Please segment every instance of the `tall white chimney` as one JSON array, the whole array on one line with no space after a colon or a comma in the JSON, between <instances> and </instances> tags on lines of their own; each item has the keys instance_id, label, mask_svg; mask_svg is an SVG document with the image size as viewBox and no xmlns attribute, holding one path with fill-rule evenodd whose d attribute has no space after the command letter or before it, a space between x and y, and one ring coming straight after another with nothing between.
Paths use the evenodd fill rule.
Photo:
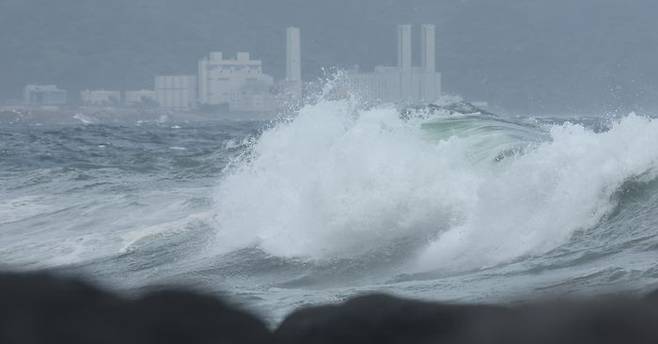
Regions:
<instances>
[{"instance_id":1,"label":"tall white chimney","mask_svg":"<svg viewBox=\"0 0 658 344\"><path fill-rule=\"evenodd\" d=\"M302 81L301 53L300 29L296 27L287 27L286 44L286 80L291 81Z\"/></svg>"},{"instance_id":2,"label":"tall white chimney","mask_svg":"<svg viewBox=\"0 0 658 344\"><path fill-rule=\"evenodd\" d=\"M398 66L401 70L406 71L411 70L412 62L412 25L398 25Z\"/></svg>"},{"instance_id":3,"label":"tall white chimney","mask_svg":"<svg viewBox=\"0 0 658 344\"><path fill-rule=\"evenodd\" d=\"M421 66L425 72L432 73L436 73L436 44L435 25L427 24L421 26Z\"/></svg>"}]
</instances>

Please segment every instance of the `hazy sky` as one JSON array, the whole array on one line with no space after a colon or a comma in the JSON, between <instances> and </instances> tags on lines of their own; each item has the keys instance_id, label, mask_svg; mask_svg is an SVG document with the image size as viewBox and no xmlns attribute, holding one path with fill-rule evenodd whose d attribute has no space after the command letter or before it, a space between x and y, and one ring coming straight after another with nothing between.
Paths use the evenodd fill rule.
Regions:
<instances>
[{"instance_id":1,"label":"hazy sky","mask_svg":"<svg viewBox=\"0 0 658 344\"><path fill-rule=\"evenodd\" d=\"M215 49L230 54L244 49L264 61L267 73L280 78L284 71L284 27L294 25L302 27L305 78L317 77L324 66L346 67L357 64L367 69L379 64L395 64L395 25L402 23L433 23L437 25L439 70L444 74L444 91L472 100L484 101L516 113L603 113L609 111L658 111L658 1L650 0L253 0L0 0L0 99L19 97L23 84L31 82L56 83L74 92L83 88L129 89L152 87L152 76L159 73L194 73L197 59Z\"/></svg>"}]
</instances>

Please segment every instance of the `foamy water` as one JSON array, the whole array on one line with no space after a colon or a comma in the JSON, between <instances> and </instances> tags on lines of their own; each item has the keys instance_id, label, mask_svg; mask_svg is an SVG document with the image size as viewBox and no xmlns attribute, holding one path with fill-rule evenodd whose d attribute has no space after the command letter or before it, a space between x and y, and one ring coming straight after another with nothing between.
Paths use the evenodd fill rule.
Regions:
<instances>
[{"instance_id":1,"label":"foamy water","mask_svg":"<svg viewBox=\"0 0 658 344\"><path fill-rule=\"evenodd\" d=\"M292 123L282 124L264 133L248 158L223 178L216 197L218 236L215 248L228 251L254 245L275 256L316 260L358 257L380 249L388 249L409 238L417 240L416 252L409 252L412 271L423 272L439 269L465 270L496 265L527 255L540 255L568 242L576 231L593 228L617 206L614 196L627 181L650 182L655 178L658 148L658 121L634 115L612 122L609 131L598 133L577 124L524 127L500 123L483 128L477 126L487 118L453 119L449 117L404 121L393 107L356 111L348 101L334 101L306 107ZM503 159L498 157L514 148L519 149ZM451 128L452 121L459 121L463 127ZM432 137L438 130L440 138Z\"/></svg>"},{"instance_id":2,"label":"foamy water","mask_svg":"<svg viewBox=\"0 0 658 344\"><path fill-rule=\"evenodd\" d=\"M514 119L483 114L455 115L440 113L405 117L392 107L362 108L350 100L323 100L305 107L290 120L272 123L128 123L124 125L36 126L25 124L0 128L2 163L0 170L0 264L16 269L54 268L130 289L153 283L173 282L221 290L277 320L291 309L307 303L335 301L362 292L381 291L422 298L468 301L508 299L539 292L601 292L614 289L641 290L658 285L658 181L658 120L632 114L615 120L548 120Z\"/></svg>"}]
</instances>

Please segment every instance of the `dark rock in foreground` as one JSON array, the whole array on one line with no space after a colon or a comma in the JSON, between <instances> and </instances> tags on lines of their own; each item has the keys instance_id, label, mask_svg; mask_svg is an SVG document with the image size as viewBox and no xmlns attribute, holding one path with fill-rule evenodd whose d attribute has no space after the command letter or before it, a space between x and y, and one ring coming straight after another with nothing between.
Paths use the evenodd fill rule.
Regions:
<instances>
[{"instance_id":1,"label":"dark rock in foreground","mask_svg":"<svg viewBox=\"0 0 658 344\"><path fill-rule=\"evenodd\" d=\"M658 301L655 296L646 299L610 298L584 302L570 301L554 301L513 307L472 305L447 305L404 300L382 295L374 295L357 298L338 306L321 306L295 312L284 321L276 333L283 343L341 343L345 344L358 343L398 344L409 343L488 343L502 344L523 343L557 344L658 343Z\"/></svg>"},{"instance_id":2,"label":"dark rock in foreground","mask_svg":"<svg viewBox=\"0 0 658 344\"><path fill-rule=\"evenodd\" d=\"M67 344L90 343L119 343L123 344L174 343L273 343L272 335L263 322L251 315L210 296L173 290L153 292L133 300L120 297L78 281L60 279L44 275L15 275L5 274L0 276L0 343L6 344L21 343L58 343Z\"/></svg>"},{"instance_id":3,"label":"dark rock in foreground","mask_svg":"<svg viewBox=\"0 0 658 344\"><path fill-rule=\"evenodd\" d=\"M277 331L277 336L285 343L440 343L479 343L485 341L512 316L512 312L504 307L444 305L405 300L383 295L372 295L353 299L342 305L317 307L301 310L294 313L285 320Z\"/></svg>"},{"instance_id":4,"label":"dark rock in foreground","mask_svg":"<svg viewBox=\"0 0 658 344\"><path fill-rule=\"evenodd\" d=\"M210 296L177 290L155 291L136 299L119 296L78 281L61 279L41 274L0 274L0 343L64 343L68 344L85 343L246 343L311 344L338 343L342 344L433 343L558 343L563 344L658 343L658 291L643 299L614 297L585 301L548 301L512 306L455 305L406 300L384 295L372 295L355 298L343 304L313 307L296 311L286 319L274 333L268 330L263 321L246 312Z\"/></svg>"}]
</instances>

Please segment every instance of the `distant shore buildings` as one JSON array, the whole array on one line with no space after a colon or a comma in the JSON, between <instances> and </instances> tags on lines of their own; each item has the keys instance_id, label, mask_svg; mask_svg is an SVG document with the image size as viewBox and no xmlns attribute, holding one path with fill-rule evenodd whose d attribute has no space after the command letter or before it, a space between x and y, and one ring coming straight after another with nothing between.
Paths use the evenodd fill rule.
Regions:
<instances>
[{"instance_id":1,"label":"distant shore buildings","mask_svg":"<svg viewBox=\"0 0 658 344\"><path fill-rule=\"evenodd\" d=\"M302 71L301 30L296 27L288 27L286 31L286 50L285 79L277 81L263 71L263 61L254 58L247 52L239 52L232 57L220 52L212 52L198 61L196 75L159 75L154 78L154 88L121 92L114 90L85 90L80 92L80 102L85 107L98 107L160 108L177 111L240 112L267 113L296 106L302 102L304 90ZM358 94L362 99L369 103L419 104L436 101L441 95L441 74L436 71L436 39L435 26L427 24L420 27L420 66L413 66L412 25L398 25L397 30L397 66L376 66L373 72L362 72L357 69L348 71L344 84L344 91ZM27 85L24 90L24 103L29 106L54 107L67 104L67 92L54 85Z\"/></svg>"},{"instance_id":2,"label":"distant shore buildings","mask_svg":"<svg viewBox=\"0 0 658 344\"><path fill-rule=\"evenodd\" d=\"M155 90L157 102L164 108L179 110L189 110L198 109L211 111L221 109L232 112L272 112L288 103L301 101L303 85L301 69L301 51L300 28L291 27L286 30L286 79L276 83L273 77L263 72L263 64L261 60L252 59L249 52L239 52L233 57L228 57L222 52L213 52L199 60L197 75L159 76L155 77Z\"/></svg>"},{"instance_id":3,"label":"distant shore buildings","mask_svg":"<svg viewBox=\"0 0 658 344\"><path fill-rule=\"evenodd\" d=\"M226 56L221 52L213 52L199 60L196 75L159 75L154 77L154 88L121 92L112 90L84 90L80 92L80 104L86 107L120 107L142 108L159 107L165 109L179 111L199 110L213 112L222 111L268 113L301 101L303 86L301 62L301 34L299 28L291 27L286 29L286 76L284 80L276 82L273 77L263 72L263 64L261 60L252 59L249 52L239 52L233 57ZM67 92L52 85L27 85L24 90L24 104L31 107L62 106L67 104Z\"/></svg>"},{"instance_id":4,"label":"distant shore buildings","mask_svg":"<svg viewBox=\"0 0 658 344\"><path fill-rule=\"evenodd\" d=\"M214 52L198 62L199 106L227 106L230 112L266 112L274 109L274 98L271 91L274 84L274 77L263 73L262 61L251 59L250 54L245 52L239 52L235 58L225 58L222 52Z\"/></svg>"},{"instance_id":5,"label":"distant shore buildings","mask_svg":"<svg viewBox=\"0 0 658 344\"><path fill-rule=\"evenodd\" d=\"M155 98L160 107L169 109L180 110L187 110L196 108L197 104L197 76L193 75L165 75L155 77Z\"/></svg>"},{"instance_id":6,"label":"distant shore buildings","mask_svg":"<svg viewBox=\"0 0 658 344\"><path fill-rule=\"evenodd\" d=\"M136 90L128 91L124 92L123 104L128 107L154 107L158 105L156 92L153 90L148 90L144 89L142 90Z\"/></svg>"},{"instance_id":7,"label":"distant shore buildings","mask_svg":"<svg viewBox=\"0 0 658 344\"><path fill-rule=\"evenodd\" d=\"M121 105L121 91L101 90L85 90L80 92L80 97L81 103L85 106L91 106L104 107L117 106Z\"/></svg>"},{"instance_id":8,"label":"distant shore buildings","mask_svg":"<svg viewBox=\"0 0 658 344\"><path fill-rule=\"evenodd\" d=\"M59 88L55 85L27 85L24 89L23 96L23 100L26 105L33 106L61 106L67 104L68 91Z\"/></svg>"},{"instance_id":9,"label":"distant shore buildings","mask_svg":"<svg viewBox=\"0 0 658 344\"><path fill-rule=\"evenodd\" d=\"M364 73L357 70L350 71L347 76L347 88L351 91L355 91L364 100L371 103L419 104L433 102L441 96L441 74L436 72L436 42L435 25L421 25L420 32L420 57L421 65L417 67L413 66L412 41L412 25L399 25L397 29L398 51L397 58L398 66L377 66L372 73Z\"/></svg>"}]
</instances>

